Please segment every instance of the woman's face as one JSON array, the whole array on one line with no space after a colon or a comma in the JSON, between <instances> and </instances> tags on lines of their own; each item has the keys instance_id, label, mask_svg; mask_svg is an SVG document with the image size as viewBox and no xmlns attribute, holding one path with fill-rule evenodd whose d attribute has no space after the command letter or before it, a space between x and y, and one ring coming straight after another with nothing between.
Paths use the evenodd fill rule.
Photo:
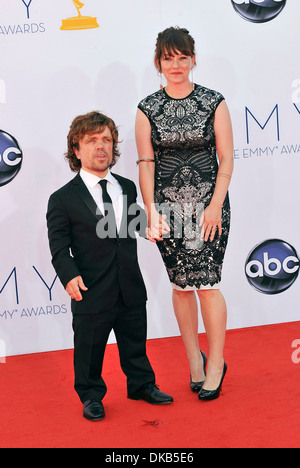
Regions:
<instances>
[{"instance_id":1,"label":"woman's face","mask_svg":"<svg viewBox=\"0 0 300 468\"><path fill-rule=\"evenodd\" d=\"M170 55L167 53L162 56L160 64L161 66L161 70L165 77L168 83L177 84L181 84L189 80L189 76L190 72L194 66L195 62L195 57L185 55L178 51L176 51Z\"/></svg>"}]
</instances>

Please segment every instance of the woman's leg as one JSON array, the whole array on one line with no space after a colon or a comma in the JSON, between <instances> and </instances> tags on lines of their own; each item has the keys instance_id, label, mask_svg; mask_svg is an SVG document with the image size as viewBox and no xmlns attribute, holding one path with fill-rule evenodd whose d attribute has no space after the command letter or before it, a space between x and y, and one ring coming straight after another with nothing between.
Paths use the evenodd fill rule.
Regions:
<instances>
[{"instance_id":1,"label":"woman's leg","mask_svg":"<svg viewBox=\"0 0 300 468\"><path fill-rule=\"evenodd\" d=\"M186 351L190 367L191 378L195 382L200 382L205 380L205 375L203 369L203 360L199 349L198 332L198 308L197 299L194 291L183 291L173 290L173 305L175 314Z\"/></svg>"},{"instance_id":2,"label":"woman's leg","mask_svg":"<svg viewBox=\"0 0 300 468\"><path fill-rule=\"evenodd\" d=\"M224 358L223 358L225 342L227 319L227 307L222 293L218 290L198 290L197 292L200 300L201 310L203 321L207 336L209 345L209 356L206 380L203 388L207 390L214 390L219 386L222 375L224 363Z\"/></svg>"}]
</instances>

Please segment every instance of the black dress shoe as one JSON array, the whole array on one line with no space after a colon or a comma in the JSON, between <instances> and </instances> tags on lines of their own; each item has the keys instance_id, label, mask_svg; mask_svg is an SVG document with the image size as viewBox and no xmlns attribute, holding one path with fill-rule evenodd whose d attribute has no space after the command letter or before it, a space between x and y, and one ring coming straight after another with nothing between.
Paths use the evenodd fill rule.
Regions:
<instances>
[{"instance_id":1,"label":"black dress shoe","mask_svg":"<svg viewBox=\"0 0 300 468\"><path fill-rule=\"evenodd\" d=\"M134 400L143 400L151 404L160 405L165 404L169 404L173 402L173 397L167 394L160 391L156 385L152 384L148 384L138 392L128 394L128 398Z\"/></svg>"},{"instance_id":2,"label":"black dress shoe","mask_svg":"<svg viewBox=\"0 0 300 468\"><path fill-rule=\"evenodd\" d=\"M85 419L92 421L97 421L105 418L105 414L104 408L102 402L97 401L93 400L89 400L84 403L83 415Z\"/></svg>"},{"instance_id":3,"label":"black dress shoe","mask_svg":"<svg viewBox=\"0 0 300 468\"><path fill-rule=\"evenodd\" d=\"M214 390L207 390L202 388L198 396L201 401L210 401L219 398L220 394L221 390L222 392L222 387L223 381L225 377L227 370L227 365L225 361L224 364L223 372L220 384L218 388Z\"/></svg>"},{"instance_id":4,"label":"black dress shoe","mask_svg":"<svg viewBox=\"0 0 300 468\"><path fill-rule=\"evenodd\" d=\"M201 390L205 382L206 381L197 382L193 382L191 377L190 384L191 390L196 393L197 392L198 394ZM203 360L203 370L205 375L206 375L207 357L204 352L203 352L200 350Z\"/></svg>"}]
</instances>

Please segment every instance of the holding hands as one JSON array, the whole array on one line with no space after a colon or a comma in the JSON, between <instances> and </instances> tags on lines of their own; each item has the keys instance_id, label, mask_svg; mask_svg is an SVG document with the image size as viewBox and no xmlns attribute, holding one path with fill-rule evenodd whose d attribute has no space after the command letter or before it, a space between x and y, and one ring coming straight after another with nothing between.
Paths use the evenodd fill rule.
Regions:
<instances>
[{"instance_id":1,"label":"holding hands","mask_svg":"<svg viewBox=\"0 0 300 468\"><path fill-rule=\"evenodd\" d=\"M151 241L152 242L156 243L156 241L162 241L163 239L162 235L167 234L170 232L169 224L166 221L166 215L162 215L160 214L153 208L151 211L150 216L148 216L149 222L148 228L146 230L147 239Z\"/></svg>"},{"instance_id":2,"label":"holding hands","mask_svg":"<svg viewBox=\"0 0 300 468\"><path fill-rule=\"evenodd\" d=\"M201 231L200 236L206 243L209 239L212 243L218 231L219 236L222 234L222 206L210 204L203 212L200 221L200 225ZM170 233L170 228L166 220L167 216L159 214L156 210L152 210L151 214L149 218L149 225L146 231L147 239L155 243L163 240L163 235Z\"/></svg>"}]
</instances>

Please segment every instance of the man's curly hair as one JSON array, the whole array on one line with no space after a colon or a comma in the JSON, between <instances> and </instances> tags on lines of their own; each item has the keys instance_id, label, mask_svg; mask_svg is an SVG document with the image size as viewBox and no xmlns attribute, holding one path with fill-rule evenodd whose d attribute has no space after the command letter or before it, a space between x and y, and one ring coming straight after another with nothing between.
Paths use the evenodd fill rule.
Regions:
<instances>
[{"instance_id":1,"label":"man's curly hair","mask_svg":"<svg viewBox=\"0 0 300 468\"><path fill-rule=\"evenodd\" d=\"M86 134L102 133L107 126L111 132L113 140L113 153L112 162L110 166L111 167L115 165L120 155L118 146L119 142L118 137L118 130L113 120L105 115L97 111L94 111L87 114L76 117L71 124L67 140L68 140L68 150L65 154L65 158L69 163L70 169L74 172L79 172L81 168L81 161L76 156L74 152L74 148L79 150L79 143Z\"/></svg>"}]
</instances>

